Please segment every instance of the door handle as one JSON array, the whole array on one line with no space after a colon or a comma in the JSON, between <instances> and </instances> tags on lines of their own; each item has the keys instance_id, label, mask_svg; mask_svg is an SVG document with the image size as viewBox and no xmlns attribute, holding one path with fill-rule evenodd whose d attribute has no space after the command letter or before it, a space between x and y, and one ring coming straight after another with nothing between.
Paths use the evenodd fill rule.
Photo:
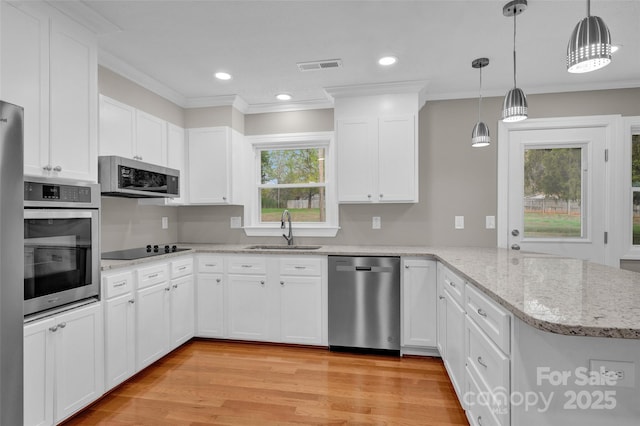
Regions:
<instances>
[{"instance_id":1,"label":"door handle","mask_svg":"<svg viewBox=\"0 0 640 426\"><path fill-rule=\"evenodd\" d=\"M517 244L512 244L511 247L512 250L520 250L520 246Z\"/></svg>"},{"instance_id":2,"label":"door handle","mask_svg":"<svg viewBox=\"0 0 640 426\"><path fill-rule=\"evenodd\" d=\"M520 234L518 229L513 229L511 232L512 236L516 236L516 237Z\"/></svg>"}]
</instances>

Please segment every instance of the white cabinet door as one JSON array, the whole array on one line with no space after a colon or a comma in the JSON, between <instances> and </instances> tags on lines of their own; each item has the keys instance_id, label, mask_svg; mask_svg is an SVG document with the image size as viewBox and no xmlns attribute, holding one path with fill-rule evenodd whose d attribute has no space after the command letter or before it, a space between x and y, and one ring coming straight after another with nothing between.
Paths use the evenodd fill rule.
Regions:
<instances>
[{"instance_id":1,"label":"white cabinet door","mask_svg":"<svg viewBox=\"0 0 640 426\"><path fill-rule=\"evenodd\" d=\"M379 202L417 202L417 180L416 176L417 170L417 142L415 132L415 115L398 117L380 118L378 122L378 191L376 195Z\"/></svg>"},{"instance_id":2,"label":"white cabinet door","mask_svg":"<svg viewBox=\"0 0 640 426\"><path fill-rule=\"evenodd\" d=\"M102 95L100 95L99 124L99 153L103 156L110 155L121 156L127 158L132 158L137 155L134 151L135 141L135 108Z\"/></svg>"},{"instance_id":3,"label":"white cabinet door","mask_svg":"<svg viewBox=\"0 0 640 426\"><path fill-rule=\"evenodd\" d=\"M22 4L20 9L3 1L0 5L2 9L1 26L0 99L24 107L24 173L28 175L41 176L49 173L43 169L49 162L49 21L48 17L34 8Z\"/></svg>"},{"instance_id":4,"label":"white cabinet door","mask_svg":"<svg viewBox=\"0 0 640 426\"><path fill-rule=\"evenodd\" d=\"M55 336L55 415L56 422L61 421L98 398L104 393L104 342L102 305L97 303L56 316L57 329Z\"/></svg>"},{"instance_id":5,"label":"white cabinet door","mask_svg":"<svg viewBox=\"0 0 640 426\"><path fill-rule=\"evenodd\" d=\"M170 318L171 338L170 349L175 348L189 340L194 336L195 321L194 306L194 279L193 274L179 279L172 280L171 285L171 314Z\"/></svg>"},{"instance_id":6,"label":"white cabinet door","mask_svg":"<svg viewBox=\"0 0 640 426\"><path fill-rule=\"evenodd\" d=\"M438 302L437 305L437 347L441 357L444 360L446 356L446 298L444 294L444 291L441 280L438 280L437 287ZM439 266L438 271L438 275L439 273L440 268Z\"/></svg>"},{"instance_id":7,"label":"white cabinet door","mask_svg":"<svg viewBox=\"0 0 640 426\"><path fill-rule=\"evenodd\" d=\"M281 340L286 343L307 344L322 344L322 281L320 277L281 276L279 284L280 288L281 322Z\"/></svg>"},{"instance_id":8,"label":"white cabinet door","mask_svg":"<svg viewBox=\"0 0 640 426\"><path fill-rule=\"evenodd\" d=\"M167 199L169 204L180 204L185 203L188 199L187 188L188 174L186 169L185 144L185 130L168 122L167 129L167 166L174 169L180 170L180 197L171 199Z\"/></svg>"},{"instance_id":9,"label":"white cabinet door","mask_svg":"<svg viewBox=\"0 0 640 426\"><path fill-rule=\"evenodd\" d=\"M137 109L136 114L136 148L138 159L145 162L163 166L167 166L167 130L165 121Z\"/></svg>"},{"instance_id":10,"label":"white cabinet door","mask_svg":"<svg viewBox=\"0 0 640 426\"><path fill-rule=\"evenodd\" d=\"M138 371L149 365L167 353L169 349L170 312L169 311L169 293L171 289L168 282L163 282L137 291L136 298L136 368Z\"/></svg>"},{"instance_id":11,"label":"white cabinet door","mask_svg":"<svg viewBox=\"0 0 640 426\"><path fill-rule=\"evenodd\" d=\"M197 128L188 130L188 144L189 200L190 204L228 204L232 202L230 198L230 168L231 164L230 147L230 129L222 127L214 128Z\"/></svg>"},{"instance_id":12,"label":"white cabinet door","mask_svg":"<svg viewBox=\"0 0 640 426\"><path fill-rule=\"evenodd\" d=\"M111 389L130 377L135 373L135 301L134 294L130 292L105 302L105 375L106 381L105 385L107 390Z\"/></svg>"},{"instance_id":13,"label":"white cabinet door","mask_svg":"<svg viewBox=\"0 0 640 426\"><path fill-rule=\"evenodd\" d=\"M465 311L453 298L448 291L444 291L445 303L445 312L444 316L446 329L445 352L444 364L460 401L463 401L462 397L465 387L465 348L464 343L466 326L465 323Z\"/></svg>"},{"instance_id":14,"label":"white cabinet door","mask_svg":"<svg viewBox=\"0 0 640 426\"><path fill-rule=\"evenodd\" d=\"M94 36L81 26L61 16L56 16L51 24L50 45L50 164L52 168L52 176L91 181L97 181L97 110L98 106L97 67L97 42Z\"/></svg>"},{"instance_id":15,"label":"white cabinet door","mask_svg":"<svg viewBox=\"0 0 640 426\"><path fill-rule=\"evenodd\" d=\"M55 319L51 318L26 325L24 329L24 426L42 426L54 424L53 403L54 375L54 365L53 332L49 329L55 326Z\"/></svg>"},{"instance_id":16,"label":"white cabinet door","mask_svg":"<svg viewBox=\"0 0 640 426\"><path fill-rule=\"evenodd\" d=\"M340 202L370 202L377 198L376 189L377 183L375 178L377 173L374 169L374 165L377 160L377 142L376 121L372 119L337 120L337 124L338 197Z\"/></svg>"},{"instance_id":17,"label":"white cabinet door","mask_svg":"<svg viewBox=\"0 0 640 426\"><path fill-rule=\"evenodd\" d=\"M403 272L403 337L402 346L435 347L437 336L437 319L436 308L437 304L436 261L418 259L412 260L408 259L403 261L404 265Z\"/></svg>"},{"instance_id":18,"label":"white cabinet door","mask_svg":"<svg viewBox=\"0 0 640 426\"><path fill-rule=\"evenodd\" d=\"M222 274L199 274L197 278L197 292L196 305L197 315L197 336L202 337L210 337L215 338L224 337L224 287Z\"/></svg>"},{"instance_id":19,"label":"white cabinet door","mask_svg":"<svg viewBox=\"0 0 640 426\"><path fill-rule=\"evenodd\" d=\"M231 338L247 340L268 340L269 309L268 296L266 285L266 276L250 275L228 275L227 296L227 320L229 335Z\"/></svg>"}]
</instances>

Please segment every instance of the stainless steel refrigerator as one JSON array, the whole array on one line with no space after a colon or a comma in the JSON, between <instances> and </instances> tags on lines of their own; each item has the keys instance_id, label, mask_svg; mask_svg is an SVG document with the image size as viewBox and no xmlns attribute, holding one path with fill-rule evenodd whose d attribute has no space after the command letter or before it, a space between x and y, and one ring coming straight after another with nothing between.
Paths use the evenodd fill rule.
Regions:
<instances>
[{"instance_id":1,"label":"stainless steel refrigerator","mask_svg":"<svg viewBox=\"0 0 640 426\"><path fill-rule=\"evenodd\" d=\"M0 100L0 425L23 425L23 297L24 292L23 201L23 108Z\"/></svg>"}]
</instances>

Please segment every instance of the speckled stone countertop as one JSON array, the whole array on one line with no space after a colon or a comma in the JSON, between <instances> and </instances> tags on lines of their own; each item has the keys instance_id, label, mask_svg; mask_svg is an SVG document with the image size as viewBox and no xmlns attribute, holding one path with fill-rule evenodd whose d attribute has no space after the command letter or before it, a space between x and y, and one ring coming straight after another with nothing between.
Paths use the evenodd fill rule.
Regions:
<instances>
[{"instance_id":1,"label":"speckled stone countertop","mask_svg":"<svg viewBox=\"0 0 640 426\"><path fill-rule=\"evenodd\" d=\"M601 337L640 339L640 274L571 258L494 248L461 248L394 246L336 246L326 245L316 250L264 250L248 249L249 245L185 244L181 247L190 247L194 250L131 261L102 261L102 269L107 270L130 266L192 253L218 253L316 255L372 255L395 256L427 256L439 260L477 287L491 298L528 324L542 330L560 334Z\"/></svg>"}]
</instances>

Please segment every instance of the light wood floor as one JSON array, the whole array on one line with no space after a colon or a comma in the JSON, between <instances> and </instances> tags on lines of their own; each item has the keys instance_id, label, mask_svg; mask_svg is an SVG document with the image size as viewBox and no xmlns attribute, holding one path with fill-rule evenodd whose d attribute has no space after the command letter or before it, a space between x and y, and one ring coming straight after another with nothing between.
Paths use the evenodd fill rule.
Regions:
<instances>
[{"instance_id":1,"label":"light wood floor","mask_svg":"<svg viewBox=\"0 0 640 426\"><path fill-rule=\"evenodd\" d=\"M322 349L279 346L221 341L193 340L134 377L67 422L64 426L81 425L289 425L293 424L328 425L468 425L440 358L401 358L382 356L337 353Z\"/></svg>"}]
</instances>

